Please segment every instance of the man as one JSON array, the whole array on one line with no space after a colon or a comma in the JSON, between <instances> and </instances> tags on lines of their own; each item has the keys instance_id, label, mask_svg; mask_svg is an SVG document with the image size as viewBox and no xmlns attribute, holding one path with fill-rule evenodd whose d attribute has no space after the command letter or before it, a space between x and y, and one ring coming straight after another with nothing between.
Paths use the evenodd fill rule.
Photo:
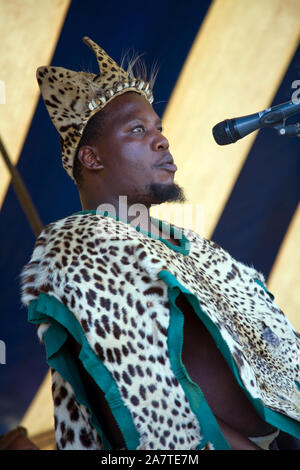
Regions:
<instances>
[{"instance_id":1,"label":"man","mask_svg":"<svg viewBox=\"0 0 300 470\"><path fill-rule=\"evenodd\" d=\"M29 320L39 325L38 333L46 348L48 363L52 369L54 410L57 445L59 449L136 449L140 450L235 449L255 450L276 448L276 438L281 430L293 436L300 436L299 336L275 303L266 288L263 274L231 258L221 247L193 232L150 217L150 205L171 201L185 202L184 191L173 181L176 170L167 139L162 135L161 121L152 107L152 86L143 77L133 78L132 67L126 73L96 44L88 38L83 38L96 54L100 70L98 75L70 71L59 67L40 67L37 75L44 101L61 138L64 168L77 183L83 211L47 226L38 239L31 259L23 271L23 302L29 306Z\"/></svg>"}]
</instances>

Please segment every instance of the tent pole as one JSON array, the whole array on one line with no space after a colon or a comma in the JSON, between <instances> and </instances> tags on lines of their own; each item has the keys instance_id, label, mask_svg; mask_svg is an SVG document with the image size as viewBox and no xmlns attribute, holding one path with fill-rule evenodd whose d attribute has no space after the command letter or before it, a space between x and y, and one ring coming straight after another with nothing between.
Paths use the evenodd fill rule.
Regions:
<instances>
[{"instance_id":1,"label":"tent pole","mask_svg":"<svg viewBox=\"0 0 300 470\"><path fill-rule=\"evenodd\" d=\"M12 163L7 152L2 140L0 136L0 152L7 167L11 175L12 180L12 184L21 206L36 237L39 235L43 228L43 225L41 221L37 211L27 190L18 170Z\"/></svg>"}]
</instances>

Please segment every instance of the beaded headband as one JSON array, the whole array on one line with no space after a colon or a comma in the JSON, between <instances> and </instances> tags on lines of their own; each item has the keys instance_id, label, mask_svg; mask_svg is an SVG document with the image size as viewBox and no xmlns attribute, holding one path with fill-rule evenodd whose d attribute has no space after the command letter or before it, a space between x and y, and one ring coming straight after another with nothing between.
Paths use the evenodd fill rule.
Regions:
<instances>
[{"instance_id":1,"label":"beaded headband","mask_svg":"<svg viewBox=\"0 0 300 470\"><path fill-rule=\"evenodd\" d=\"M84 37L82 41L93 50L96 56L100 71L97 75L83 71L77 72L60 67L48 66L42 66L37 69L37 79L46 108L55 127L61 136L62 146L62 165L74 182L73 168L76 151L84 130L90 118L116 97L130 91L136 92L142 95L152 104L153 100L152 90L154 79L146 83L144 77L134 78L132 64L128 65L127 72L113 60L104 50L88 37Z\"/></svg>"}]
</instances>

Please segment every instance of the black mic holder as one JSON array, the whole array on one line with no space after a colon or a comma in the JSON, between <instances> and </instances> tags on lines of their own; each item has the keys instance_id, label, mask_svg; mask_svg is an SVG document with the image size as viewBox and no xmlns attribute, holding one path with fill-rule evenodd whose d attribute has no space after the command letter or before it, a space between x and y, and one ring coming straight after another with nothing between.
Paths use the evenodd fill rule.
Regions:
<instances>
[{"instance_id":1,"label":"black mic holder","mask_svg":"<svg viewBox=\"0 0 300 470\"><path fill-rule=\"evenodd\" d=\"M281 113L276 111L272 112L272 111L267 113L261 117L260 122L264 125L270 127L275 128L280 136L293 136L300 137L300 123L290 125L286 125L286 118L283 119Z\"/></svg>"},{"instance_id":2,"label":"black mic holder","mask_svg":"<svg viewBox=\"0 0 300 470\"><path fill-rule=\"evenodd\" d=\"M300 123L297 123L297 124L280 127L278 130L279 135L284 136L284 135L289 136L293 136L300 137Z\"/></svg>"}]
</instances>

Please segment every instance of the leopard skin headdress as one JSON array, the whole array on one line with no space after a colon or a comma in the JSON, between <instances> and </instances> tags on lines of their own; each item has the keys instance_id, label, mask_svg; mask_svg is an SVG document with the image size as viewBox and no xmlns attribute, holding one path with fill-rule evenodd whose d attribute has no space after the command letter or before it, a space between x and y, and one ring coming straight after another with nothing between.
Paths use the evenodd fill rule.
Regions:
<instances>
[{"instance_id":1,"label":"leopard skin headdress","mask_svg":"<svg viewBox=\"0 0 300 470\"><path fill-rule=\"evenodd\" d=\"M146 82L145 71L141 70L137 77L133 77L133 62L130 63L126 71L113 60L104 50L88 37L84 37L82 41L93 50L96 56L100 71L97 75L95 74L81 71L77 72L60 67L50 66L42 66L37 69L37 79L44 102L54 125L61 137L62 145L62 165L74 182L73 169L74 159L78 145L84 130L90 118L109 103L114 98L128 91L133 91L143 95L151 104L153 100L152 89L155 77Z\"/></svg>"}]
</instances>

